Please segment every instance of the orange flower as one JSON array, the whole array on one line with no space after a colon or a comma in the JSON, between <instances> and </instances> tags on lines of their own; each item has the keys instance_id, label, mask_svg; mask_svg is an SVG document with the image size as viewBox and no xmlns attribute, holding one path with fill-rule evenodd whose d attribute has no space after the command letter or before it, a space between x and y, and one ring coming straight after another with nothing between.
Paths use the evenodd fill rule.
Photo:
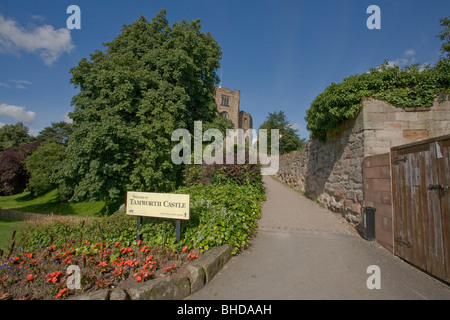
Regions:
<instances>
[{"instance_id":1,"label":"orange flower","mask_svg":"<svg viewBox=\"0 0 450 320\"><path fill-rule=\"evenodd\" d=\"M187 246L184 246L182 249L183 252L186 252L188 248Z\"/></svg>"},{"instance_id":2,"label":"orange flower","mask_svg":"<svg viewBox=\"0 0 450 320\"><path fill-rule=\"evenodd\" d=\"M56 299L60 298L64 295L67 294L67 288L63 288L65 289L61 289L55 298Z\"/></svg>"},{"instance_id":3,"label":"orange flower","mask_svg":"<svg viewBox=\"0 0 450 320\"><path fill-rule=\"evenodd\" d=\"M34 279L33 275L31 274L29 274L26 278L27 281L30 281Z\"/></svg>"}]
</instances>

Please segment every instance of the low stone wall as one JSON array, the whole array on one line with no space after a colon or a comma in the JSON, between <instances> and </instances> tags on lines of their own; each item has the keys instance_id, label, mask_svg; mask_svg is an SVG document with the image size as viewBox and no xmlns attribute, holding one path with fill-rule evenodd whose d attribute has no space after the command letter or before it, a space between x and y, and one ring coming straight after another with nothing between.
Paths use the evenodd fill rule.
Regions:
<instances>
[{"instance_id":1,"label":"low stone wall","mask_svg":"<svg viewBox=\"0 0 450 320\"><path fill-rule=\"evenodd\" d=\"M139 284L125 291L119 288L113 289L105 289L72 297L68 300L181 300L204 287L223 267L232 257L232 251L233 247L230 245L224 245L219 247L215 247L211 249L204 254L197 260L185 266L170 278L161 278L153 279L141 284Z\"/></svg>"}]
</instances>

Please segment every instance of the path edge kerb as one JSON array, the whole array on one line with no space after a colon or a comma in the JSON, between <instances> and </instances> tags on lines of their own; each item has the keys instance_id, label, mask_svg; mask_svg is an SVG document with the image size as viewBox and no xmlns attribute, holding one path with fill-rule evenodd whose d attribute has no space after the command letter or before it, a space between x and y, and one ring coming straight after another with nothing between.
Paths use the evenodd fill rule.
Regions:
<instances>
[{"instance_id":1,"label":"path edge kerb","mask_svg":"<svg viewBox=\"0 0 450 320\"><path fill-rule=\"evenodd\" d=\"M181 300L204 287L225 265L231 259L232 255L233 246L227 244L218 247L214 247L202 254L198 260L181 267L179 271L171 277L153 279L124 291L120 289L105 289L86 294L83 294L71 297L67 300Z\"/></svg>"}]
</instances>

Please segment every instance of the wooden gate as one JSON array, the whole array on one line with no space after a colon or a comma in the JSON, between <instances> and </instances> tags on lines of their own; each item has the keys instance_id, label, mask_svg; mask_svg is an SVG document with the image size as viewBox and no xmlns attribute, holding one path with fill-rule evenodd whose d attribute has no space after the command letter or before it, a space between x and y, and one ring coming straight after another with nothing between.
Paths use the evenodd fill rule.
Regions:
<instances>
[{"instance_id":1,"label":"wooden gate","mask_svg":"<svg viewBox=\"0 0 450 320\"><path fill-rule=\"evenodd\" d=\"M425 271L445 281L450 282L450 148L450 135L439 137L397 147L391 148L391 160L394 220L394 253Z\"/></svg>"}]
</instances>

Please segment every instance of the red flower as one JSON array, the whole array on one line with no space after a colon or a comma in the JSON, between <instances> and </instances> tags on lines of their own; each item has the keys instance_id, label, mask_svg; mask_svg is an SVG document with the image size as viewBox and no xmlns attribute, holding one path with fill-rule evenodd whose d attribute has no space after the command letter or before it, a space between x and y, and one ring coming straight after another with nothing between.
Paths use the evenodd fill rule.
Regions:
<instances>
[{"instance_id":1,"label":"red flower","mask_svg":"<svg viewBox=\"0 0 450 320\"><path fill-rule=\"evenodd\" d=\"M61 289L55 298L56 299L60 298L64 295L67 295L67 288L63 288L65 289Z\"/></svg>"},{"instance_id":2,"label":"red flower","mask_svg":"<svg viewBox=\"0 0 450 320\"><path fill-rule=\"evenodd\" d=\"M186 252L188 248L187 246L184 246L182 249L183 252Z\"/></svg>"},{"instance_id":3,"label":"red flower","mask_svg":"<svg viewBox=\"0 0 450 320\"><path fill-rule=\"evenodd\" d=\"M56 272L53 272L49 274L48 274L44 276L48 278L47 281L48 282L56 283L57 282L59 277L63 275L63 272L59 271L54 271Z\"/></svg>"},{"instance_id":4,"label":"red flower","mask_svg":"<svg viewBox=\"0 0 450 320\"><path fill-rule=\"evenodd\" d=\"M27 281L32 281L34 278L32 274L29 274L26 278Z\"/></svg>"}]
</instances>

